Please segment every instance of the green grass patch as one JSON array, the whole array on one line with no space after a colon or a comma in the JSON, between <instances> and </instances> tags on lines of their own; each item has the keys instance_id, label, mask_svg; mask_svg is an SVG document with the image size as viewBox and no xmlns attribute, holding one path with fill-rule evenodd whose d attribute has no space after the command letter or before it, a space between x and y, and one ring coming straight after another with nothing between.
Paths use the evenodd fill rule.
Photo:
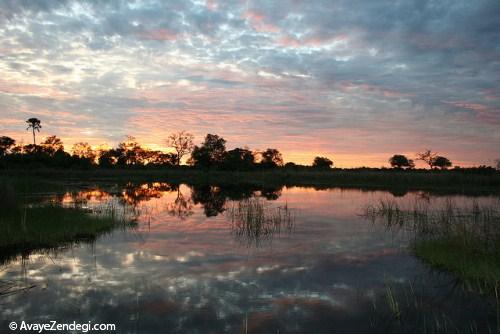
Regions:
<instances>
[{"instance_id":1,"label":"green grass patch","mask_svg":"<svg viewBox=\"0 0 500 334\"><path fill-rule=\"evenodd\" d=\"M476 246L465 243L460 238L442 238L438 239L427 239L418 240L414 243L413 248L415 255L434 267L449 271L456 275L461 281L474 286L472 287L493 291L500 283L500 256L498 253L478 251Z\"/></svg>"},{"instance_id":2,"label":"green grass patch","mask_svg":"<svg viewBox=\"0 0 500 334\"><path fill-rule=\"evenodd\" d=\"M118 219L118 215L107 212L99 214L92 213L85 209L72 207L68 208L56 205L17 208L0 214L0 261L18 254L28 254L35 250L56 248L71 243L94 240L99 236L118 227L131 227L134 222Z\"/></svg>"}]
</instances>

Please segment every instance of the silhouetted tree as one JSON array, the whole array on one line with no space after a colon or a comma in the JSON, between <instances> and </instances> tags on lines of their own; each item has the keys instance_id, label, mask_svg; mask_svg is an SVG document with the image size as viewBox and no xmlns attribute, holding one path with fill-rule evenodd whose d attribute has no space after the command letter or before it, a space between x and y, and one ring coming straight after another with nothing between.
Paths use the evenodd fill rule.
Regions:
<instances>
[{"instance_id":1,"label":"silhouetted tree","mask_svg":"<svg viewBox=\"0 0 500 334\"><path fill-rule=\"evenodd\" d=\"M29 144L22 147L22 153L30 155L32 155L38 152L41 152L41 148L40 148L36 145L33 144Z\"/></svg>"},{"instance_id":2,"label":"silhouetted tree","mask_svg":"<svg viewBox=\"0 0 500 334\"><path fill-rule=\"evenodd\" d=\"M0 156L2 156L8 154L13 146L15 145L15 141L14 139L7 136L1 136L0 139Z\"/></svg>"},{"instance_id":3,"label":"silhouetted tree","mask_svg":"<svg viewBox=\"0 0 500 334\"><path fill-rule=\"evenodd\" d=\"M56 150L48 164L59 168L67 168L71 167L74 163L73 159L72 159L70 154L66 152L62 149L57 149L59 150Z\"/></svg>"},{"instance_id":4,"label":"silhouetted tree","mask_svg":"<svg viewBox=\"0 0 500 334\"><path fill-rule=\"evenodd\" d=\"M196 146L194 148L191 155L190 164L196 167L206 168L210 168L219 165L223 160L226 150L225 146L226 140L216 135L211 134L207 134L204 141L200 147Z\"/></svg>"},{"instance_id":5,"label":"silhouetted tree","mask_svg":"<svg viewBox=\"0 0 500 334\"><path fill-rule=\"evenodd\" d=\"M75 143L72 148L72 152L73 156L80 158L86 159L92 162L95 162L97 154L87 142L78 142L80 143Z\"/></svg>"},{"instance_id":6,"label":"silhouetted tree","mask_svg":"<svg viewBox=\"0 0 500 334\"><path fill-rule=\"evenodd\" d=\"M166 153L159 151L150 151L146 154L148 154L148 158L147 159L148 161L147 165L160 166L173 166L177 164L177 155L173 153Z\"/></svg>"},{"instance_id":7,"label":"silhouetted tree","mask_svg":"<svg viewBox=\"0 0 500 334\"><path fill-rule=\"evenodd\" d=\"M254 167L255 158L253 152L247 149L241 148L236 148L229 151L225 154L222 165L222 168L228 170L248 170Z\"/></svg>"},{"instance_id":8,"label":"silhouetted tree","mask_svg":"<svg viewBox=\"0 0 500 334\"><path fill-rule=\"evenodd\" d=\"M314 168L325 169L329 169L333 166L333 162L328 158L324 157L320 157L318 156L316 157L315 157L312 165Z\"/></svg>"},{"instance_id":9,"label":"silhouetted tree","mask_svg":"<svg viewBox=\"0 0 500 334\"><path fill-rule=\"evenodd\" d=\"M114 153L118 153L118 158L116 164L121 166L128 165L140 165L145 163L146 157L146 153L144 149L140 145L133 136L127 136L126 140L120 143Z\"/></svg>"},{"instance_id":10,"label":"silhouetted tree","mask_svg":"<svg viewBox=\"0 0 500 334\"><path fill-rule=\"evenodd\" d=\"M393 168L397 168L400 169L404 168L408 168L410 169L415 167L413 160L409 159L404 155L401 155L397 154L392 156L389 160L390 163Z\"/></svg>"},{"instance_id":11,"label":"silhouetted tree","mask_svg":"<svg viewBox=\"0 0 500 334\"><path fill-rule=\"evenodd\" d=\"M437 167L444 170L452 166L452 162L447 158L442 156L437 156L433 158L432 165L435 167Z\"/></svg>"},{"instance_id":12,"label":"silhouetted tree","mask_svg":"<svg viewBox=\"0 0 500 334\"><path fill-rule=\"evenodd\" d=\"M186 155L192 152L194 147L193 141L194 137L193 135L185 131L181 131L170 135L167 140L167 145L173 148L176 152L176 165L180 165L181 159Z\"/></svg>"},{"instance_id":13,"label":"silhouetted tree","mask_svg":"<svg viewBox=\"0 0 500 334\"><path fill-rule=\"evenodd\" d=\"M48 155L53 156L56 152L60 151L64 151L64 148L63 143L60 138L54 135L48 137L41 143L42 151L48 154Z\"/></svg>"},{"instance_id":14,"label":"silhouetted tree","mask_svg":"<svg viewBox=\"0 0 500 334\"><path fill-rule=\"evenodd\" d=\"M271 168L279 166L283 166L283 159L281 153L276 149L269 148L267 149L261 153L261 165L264 167L269 167Z\"/></svg>"},{"instance_id":15,"label":"silhouetted tree","mask_svg":"<svg viewBox=\"0 0 500 334\"><path fill-rule=\"evenodd\" d=\"M40 132L41 127L42 128L40 119L35 118L30 118L25 122L29 124L28 125L27 130L32 129L33 137L33 145L37 146L36 145L35 131Z\"/></svg>"},{"instance_id":16,"label":"silhouetted tree","mask_svg":"<svg viewBox=\"0 0 500 334\"><path fill-rule=\"evenodd\" d=\"M105 152L109 150L111 148L107 143L103 143L98 145L97 146L95 150L96 156L97 161L101 155Z\"/></svg>"},{"instance_id":17,"label":"silhouetted tree","mask_svg":"<svg viewBox=\"0 0 500 334\"><path fill-rule=\"evenodd\" d=\"M113 166L117 164L118 160L121 155L121 153L114 149L108 149L110 150L101 151L99 156L98 161L100 167L108 168Z\"/></svg>"},{"instance_id":18,"label":"silhouetted tree","mask_svg":"<svg viewBox=\"0 0 500 334\"><path fill-rule=\"evenodd\" d=\"M13 154L20 154L24 153L24 146L23 144L19 144L17 145L16 145L10 149L10 152Z\"/></svg>"},{"instance_id":19,"label":"silhouetted tree","mask_svg":"<svg viewBox=\"0 0 500 334\"><path fill-rule=\"evenodd\" d=\"M417 160L421 160L428 164L431 169L435 168L434 167L434 160L436 156L436 153L435 153L430 150L427 150L421 153L417 153Z\"/></svg>"}]
</instances>

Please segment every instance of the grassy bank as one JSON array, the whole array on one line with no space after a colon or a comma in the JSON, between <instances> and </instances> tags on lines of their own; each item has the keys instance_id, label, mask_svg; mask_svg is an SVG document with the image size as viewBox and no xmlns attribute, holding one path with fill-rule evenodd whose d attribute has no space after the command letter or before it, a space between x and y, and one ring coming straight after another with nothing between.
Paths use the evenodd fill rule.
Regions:
<instances>
[{"instance_id":1,"label":"grassy bank","mask_svg":"<svg viewBox=\"0 0 500 334\"><path fill-rule=\"evenodd\" d=\"M15 181L10 183L3 181L0 185L0 263L18 255L27 255L36 250L52 249L78 242L89 242L101 235L118 227L133 226L133 221L123 216L112 206L105 206L99 210L90 211L79 207L64 207L56 204L42 205L24 203L23 193L17 193Z\"/></svg>"},{"instance_id":2,"label":"grassy bank","mask_svg":"<svg viewBox=\"0 0 500 334\"><path fill-rule=\"evenodd\" d=\"M415 255L435 268L450 271L464 283L468 286L491 292L499 291L500 285L500 202L483 207L474 201L465 207L460 207L451 201L447 201L442 207L435 208L423 203L415 203L411 208L404 208L392 201L381 201L380 203L367 207L365 211L365 215L375 221L380 218L389 229L402 228L411 232L412 240L411 248Z\"/></svg>"},{"instance_id":3,"label":"grassy bank","mask_svg":"<svg viewBox=\"0 0 500 334\"><path fill-rule=\"evenodd\" d=\"M110 181L114 182L125 181L143 182L152 181L161 181L173 183L224 185L284 186L307 186L319 188L335 187L392 190L396 193L402 193L408 190L426 190L445 193L482 194L487 193L500 194L500 172L494 172L487 173L464 171L439 171L419 170L405 171L401 170L345 169L322 170L283 168L249 171L205 171L186 168L166 168L162 169L101 169L79 170L44 170L20 171L6 170L2 171L3 177L25 180L28 188L30 180L44 182L52 187L62 183L68 184L85 181L100 182Z\"/></svg>"},{"instance_id":4,"label":"grassy bank","mask_svg":"<svg viewBox=\"0 0 500 334\"><path fill-rule=\"evenodd\" d=\"M456 237L428 240L419 240L413 246L413 250L417 256L434 267L451 271L463 282L469 285L473 288L486 289L493 291L495 287L499 287L500 281L500 255L490 251L484 252L479 251L474 247L469 246L460 239Z\"/></svg>"}]
</instances>

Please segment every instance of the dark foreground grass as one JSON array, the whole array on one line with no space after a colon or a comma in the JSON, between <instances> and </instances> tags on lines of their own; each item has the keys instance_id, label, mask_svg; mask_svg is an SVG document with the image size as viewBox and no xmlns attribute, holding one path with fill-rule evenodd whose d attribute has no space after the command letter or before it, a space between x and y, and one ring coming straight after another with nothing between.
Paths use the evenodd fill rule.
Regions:
<instances>
[{"instance_id":1,"label":"dark foreground grass","mask_svg":"<svg viewBox=\"0 0 500 334\"><path fill-rule=\"evenodd\" d=\"M12 210L7 213L0 214L0 262L4 261L19 254L26 255L37 250L56 248L77 242L91 242L101 235L119 227L129 227L133 225L132 221L119 220L115 215L106 213L102 215L91 213L85 209L72 207L68 208L55 205L19 208Z\"/></svg>"},{"instance_id":2,"label":"dark foreground grass","mask_svg":"<svg viewBox=\"0 0 500 334\"><path fill-rule=\"evenodd\" d=\"M20 254L27 255L36 250L52 249L78 242L89 242L96 239L97 237L118 227L129 227L134 225L134 221L112 205L105 205L92 211L79 207L66 207L56 204L43 205L32 202L26 202L25 193L19 192L17 180L0 180L0 264Z\"/></svg>"}]
</instances>

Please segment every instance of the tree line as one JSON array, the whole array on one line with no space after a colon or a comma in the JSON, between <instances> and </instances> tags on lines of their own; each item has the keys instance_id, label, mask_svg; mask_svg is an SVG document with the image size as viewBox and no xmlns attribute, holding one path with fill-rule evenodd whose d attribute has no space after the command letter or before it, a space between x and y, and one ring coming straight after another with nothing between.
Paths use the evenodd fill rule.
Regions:
<instances>
[{"instance_id":1,"label":"tree line","mask_svg":"<svg viewBox=\"0 0 500 334\"><path fill-rule=\"evenodd\" d=\"M180 131L169 135L165 142L172 152L166 152L145 148L133 136L128 136L114 148L109 148L103 145L95 149L87 142L75 143L68 152L60 138L53 135L47 137L37 145L37 134L42 128L41 120L35 118L31 118L26 121L27 125L26 130L31 132L33 136L33 143L25 145L16 143L15 139L5 136L0 136L0 159L4 167L15 165L33 165L70 168L75 167L89 168L95 166L104 168L140 166L180 166L183 159L187 157L187 164L199 169L250 170L258 168L273 168L285 166L280 150L269 148L263 151L252 151L247 148L226 149L226 140L215 134L207 134L200 146L194 144L194 136L186 131ZM316 157L313 162L314 168L332 168L333 162L325 157ZM288 166L295 165L289 162Z\"/></svg>"},{"instance_id":2,"label":"tree line","mask_svg":"<svg viewBox=\"0 0 500 334\"><path fill-rule=\"evenodd\" d=\"M36 118L31 118L26 121L27 125L26 131L31 131L33 138L33 144L16 144L15 140L7 136L0 136L0 167L6 167L20 165L28 165L69 168L76 167L84 168L99 167L105 168L130 167L180 166L182 160L186 158L187 164L198 169L243 170L278 168L276 167L298 168L305 167L292 162L284 163L281 152L274 148L268 148L263 151L253 151L247 148L235 148L227 151L225 139L215 134L207 134L200 145L195 145L193 135L185 131L180 131L169 135L165 142L166 146L170 148L172 152L166 152L144 148L133 136L128 136L113 149L102 145L95 149L88 142L80 142L73 145L69 152L65 150L62 140L54 135L46 137L39 145L36 141L36 136L42 128L41 121ZM415 159L423 161L432 169L446 169L452 166L452 162L448 158L426 149L423 153L418 153ZM392 168L399 169L415 169L415 161L401 154L395 154L388 160ZM314 169L331 169L334 164L332 160L326 157L316 156L311 164Z\"/></svg>"},{"instance_id":3,"label":"tree line","mask_svg":"<svg viewBox=\"0 0 500 334\"><path fill-rule=\"evenodd\" d=\"M447 157L441 156L434 152L430 150L425 151L417 154L416 160L420 160L426 163L432 170L437 168L442 169L446 169L452 166L452 163ZM393 168L404 169L411 169L415 168L415 164L414 160L408 158L404 155L396 154L389 159L389 163Z\"/></svg>"}]
</instances>

